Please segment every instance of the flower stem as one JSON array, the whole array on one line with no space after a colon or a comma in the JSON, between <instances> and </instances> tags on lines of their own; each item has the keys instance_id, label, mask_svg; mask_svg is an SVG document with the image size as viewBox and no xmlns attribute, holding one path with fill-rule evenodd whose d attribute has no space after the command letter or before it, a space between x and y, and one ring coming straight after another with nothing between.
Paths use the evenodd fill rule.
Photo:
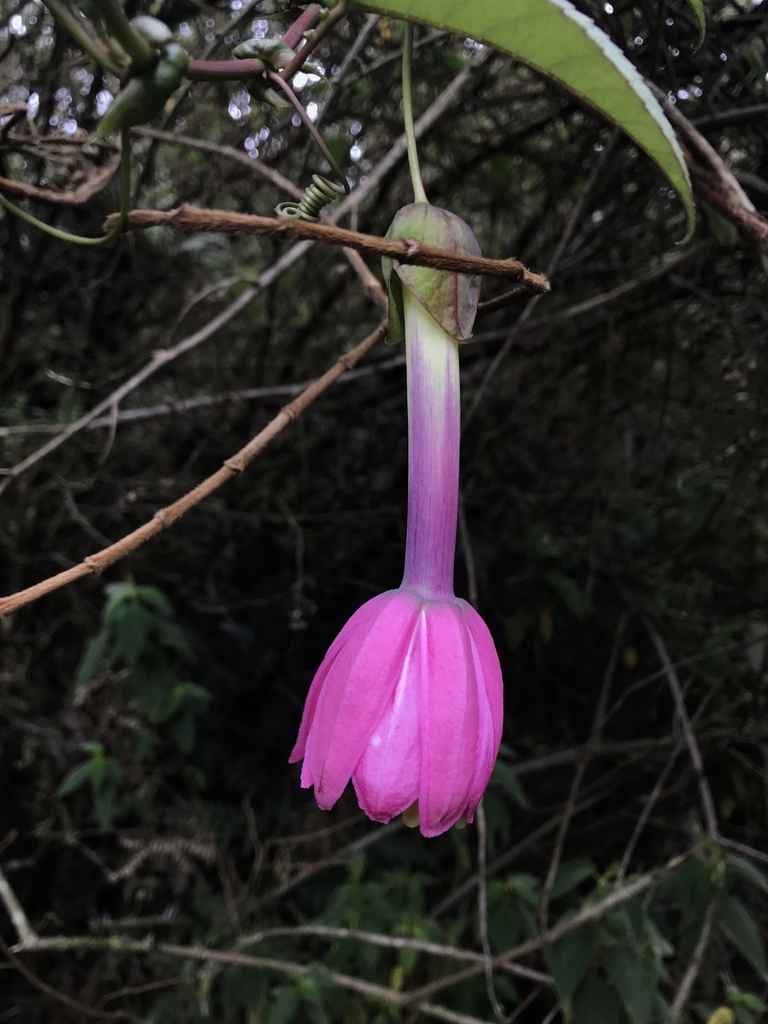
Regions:
<instances>
[{"instance_id":1,"label":"flower stem","mask_svg":"<svg viewBox=\"0 0 768 1024\"><path fill-rule=\"evenodd\" d=\"M458 344L440 326L408 290L404 289L407 377L409 459L408 496L408 518L403 587L431 598L452 596L458 503L460 426L459 371Z\"/></svg>"},{"instance_id":2,"label":"flower stem","mask_svg":"<svg viewBox=\"0 0 768 1024\"><path fill-rule=\"evenodd\" d=\"M415 202L428 202L421 175L418 158L414 125L412 98L412 77L411 73L412 63L414 30L411 22L406 22L402 66L402 83L404 128L406 139L408 161Z\"/></svg>"}]
</instances>

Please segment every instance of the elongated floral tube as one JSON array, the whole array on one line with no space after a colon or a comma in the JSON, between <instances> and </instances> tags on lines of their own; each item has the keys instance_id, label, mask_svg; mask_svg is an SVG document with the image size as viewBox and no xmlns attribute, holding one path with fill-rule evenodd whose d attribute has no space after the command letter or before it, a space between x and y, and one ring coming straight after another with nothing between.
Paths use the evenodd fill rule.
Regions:
<instances>
[{"instance_id":1,"label":"elongated floral tube","mask_svg":"<svg viewBox=\"0 0 768 1024\"><path fill-rule=\"evenodd\" d=\"M501 670L491 635L476 610L453 594L459 475L460 411L458 341L427 309L423 295L425 279L420 275L415 282L404 280L396 315L401 315L406 346L409 449L408 519L404 575L400 587L369 600L353 615L329 649L311 685L291 762L303 759L301 785L314 787L318 806L329 810L352 780L361 808L374 820L385 822L402 813L418 822L424 836L437 836L461 820L471 821L491 775L501 739L503 710ZM414 204L416 216L433 225L433 211L468 233L463 221L423 204ZM447 313L444 301L439 312L450 327L460 304Z\"/></svg>"}]
</instances>

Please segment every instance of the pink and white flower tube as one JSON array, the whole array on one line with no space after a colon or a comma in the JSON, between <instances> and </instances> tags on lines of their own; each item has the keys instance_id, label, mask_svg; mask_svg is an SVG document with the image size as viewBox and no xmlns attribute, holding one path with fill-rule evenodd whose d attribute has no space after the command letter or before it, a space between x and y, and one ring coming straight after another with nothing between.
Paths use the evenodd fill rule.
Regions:
<instances>
[{"instance_id":1,"label":"pink and white flower tube","mask_svg":"<svg viewBox=\"0 0 768 1024\"><path fill-rule=\"evenodd\" d=\"M458 502L460 422L458 342L470 336L477 300L477 284L458 275L421 268L384 265L389 272L391 332L404 332L406 346L409 441L408 519L404 576L400 587L367 601L349 620L331 646L311 685L291 762L302 760L301 785L313 787L320 808L331 809L351 778L362 810L374 820L386 822L401 813L426 836L437 836L460 821L471 821L490 777L499 748L503 714L503 686L498 657L486 624L467 602L453 595L453 578ZM469 228L458 217L420 202L400 211L389 233L468 253L480 251Z\"/></svg>"}]
</instances>

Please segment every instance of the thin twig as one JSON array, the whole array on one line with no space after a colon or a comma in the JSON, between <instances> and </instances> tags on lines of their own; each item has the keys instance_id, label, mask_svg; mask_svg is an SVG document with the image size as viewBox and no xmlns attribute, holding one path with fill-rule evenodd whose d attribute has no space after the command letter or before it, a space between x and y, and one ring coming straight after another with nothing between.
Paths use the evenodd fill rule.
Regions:
<instances>
[{"instance_id":1,"label":"thin twig","mask_svg":"<svg viewBox=\"0 0 768 1024\"><path fill-rule=\"evenodd\" d=\"M318 925L301 925L269 928L241 936L237 941L237 948L242 948L277 937L290 937L309 936L332 939L347 939L393 949L408 949L454 960L476 963L483 962L483 954L472 951L407 937L392 936L355 929ZM525 967L511 964L506 966L511 973L546 986L551 987L554 983L550 975Z\"/></svg>"},{"instance_id":2,"label":"thin twig","mask_svg":"<svg viewBox=\"0 0 768 1024\"><path fill-rule=\"evenodd\" d=\"M339 377L381 339L386 331L386 320L350 352L340 357L333 366L296 399L282 408L266 427L234 455L226 460L221 468L177 501L156 513L152 519L116 543L86 558L79 564L40 583L0 600L0 618L12 611L87 575L99 573L175 522L180 516L194 507L246 467L286 426L292 422Z\"/></svg>"},{"instance_id":3,"label":"thin twig","mask_svg":"<svg viewBox=\"0 0 768 1024\"><path fill-rule=\"evenodd\" d=\"M566 805L561 818L542 892L539 910L539 921L543 932L547 929L549 905L557 872L560 866L565 839L569 828L579 791L594 749L600 743L606 712L608 697L618 661L619 652L624 635L627 614L622 614L617 627L607 665L604 674L589 739L583 748L583 752L573 777Z\"/></svg>"},{"instance_id":4,"label":"thin twig","mask_svg":"<svg viewBox=\"0 0 768 1024\"><path fill-rule=\"evenodd\" d=\"M613 148L618 132L614 132L602 150L566 223L547 267L545 281L553 275L581 217L592 189ZM538 292L528 301L499 351L489 365L477 389L464 419L465 430L479 408L483 396L491 381L496 378L500 367L507 357L519 333L534 311L543 292Z\"/></svg>"},{"instance_id":5,"label":"thin twig","mask_svg":"<svg viewBox=\"0 0 768 1024\"><path fill-rule=\"evenodd\" d=\"M0 900L5 906L21 944L25 945L37 941L37 936L30 925L25 912L4 873L0 867Z\"/></svg>"},{"instance_id":6,"label":"thin twig","mask_svg":"<svg viewBox=\"0 0 768 1024\"><path fill-rule=\"evenodd\" d=\"M717 898L710 900L706 909L700 933L686 970L670 1005L669 1014L670 1024L676 1024L682 1017L683 1011L688 1000L693 986L701 968L711 934L717 902Z\"/></svg>"},{"instance_id":7,"label":"thin twig","mask_svg":"<svg viewBox=\"0 0 768 1024\"><path fill-rule=\"evenodd\" d=\"M115 954L121 953L154 954L210 964L237 966L292 976L304 976L316 970L316 965L256 956L235 951L214 949L163 942L156 942L151 938L134 940L114 935L103 938L84 936L57 936L42 938L30 945L18 944L10 950L12 954L43 952L61 952L90 951ZM409 994L328 969L324 975L334 984L372 1000L401 1007L409 1001ZM430 1003L423 1002L419 1009L425 1015L454 1024L488 1024L478 1018L454 1012Z\"/></svg>"},{"instance_id":8,"label":"thin twig","mask_svg":"<svg viewBox=\"0 0 768 1024\"><path fill-rule=\"evenodd\" d=\"M127 230L134 230L162 226L187 234L203 232L231 235L265 235L271 237L309 240L339 246L344 246L379 257L387 257L397 262L468 274L506 278L526 285L530 291L539 294L549 291L549 283L544 275L532 272L516 259L511 258L500 260L451 252L410 239L392 239L360 233L328 224L316 223L288 217L271 218L220 210L203 210L185 204L171 211L135 210L128 215ZM114 214L105 220L107 230L114 226Z\"/></svg>"},{"instance_id":9,"label":"thin twig","mask_svg":"<svg viewBox=\"0 0 768 1024\"><path fill-rule=\"evenodd\" d=\"M187 399L169 400L159 405L126 409L117 412L115 418L111 413L93 420L82 429L87 432L111 427L113 423L122 424L169 416L176 416L200 409L210 408L223 404L234 404L250 401L262 401L288 397L299 394L311 384L311 379L295 383L258 388L247 388L207 395L195 396ZM338 382L339 386L404 367L405 356L395 356L390 359L377 361L369 365L346 373ZM69 424L61 423L34 424L5 427L0 427L0 438L55 434L66 428Z\"/></svg>"},{"instance_id":10,"label":"thin twig","mask_svg":"<svg viewBox=\"0 0 768 1024\"><path fill-rule=\"evenodd\" d=\"M694 851L689 851L674 857L663 865L639 877L621 889L615 890L599 901L586 907L566 920L562 920L552 928L492 958L493 965L500 967L509 962L520 959L549 945L586 923L602 919L607 913L648 889L680 866ZM410 993L406 1003L412 1005L429 998L446 988L477 976L486 969L483 963L437 979Z\"/></svg>"},{"instance_id":11,"label":"thin twig","mask_svg":"<svg viewBox=\"0 0 768 1024\"><path fill-rule=\"evenodd\" d=\"M490 943L488 925L487 878L487 842L486 819L484 807L481 801L476 810L478 853L478 918L479 930L483 955L482 959L485 975L486 990L490 1004L498 1021L503 1022L505 1017L504 1010L500 1003L496 992L494 978L494 968Z\"/></svg>"},{"instance_id":12,"label":"thin twig","mask_svg":"<svg viewBox=\"0 0 768 1024\"><path fill-rule=\"evenodd\" d=\"M645 625L662 665L673 696L677 713L683 732L698 785L706 832L714 843L719 842L719 830L713 797L707 780L699 747L685 705L682 689L675 669L664 642L650 619L644 619Z\"/></svg>"}]
</instances>

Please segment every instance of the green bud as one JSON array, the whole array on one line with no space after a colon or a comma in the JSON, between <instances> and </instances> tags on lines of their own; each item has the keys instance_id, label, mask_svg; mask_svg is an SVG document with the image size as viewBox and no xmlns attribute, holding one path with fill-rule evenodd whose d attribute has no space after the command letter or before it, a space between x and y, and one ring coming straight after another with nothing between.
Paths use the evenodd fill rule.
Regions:
<instances>
[{"instance_id":1,"label":"green bud","mask_svg":"<svg viewBox=\"0 0 768 1024\"><path fill-rule=\"evenodd\" d=\"M480 279L476 276L399 263L384 257L382 264L384 276L388 286L390 302L390 341L395 344L404 338L402 288L406 287L450 336L461 342L471 338L479 297ZM387 238L412 240L459 254L476 256L481 255L480 247L470 228L462 219L446 210L422 202L407 205L398 211L387 233Z\"/></svg>"},{"instance_id":2,"label":"green bud","mask_svg":"<svg viewBox=\"0 0 768 1024\"><path fill-rule=\"evenodd\" d=\"M170 28L164 23L158 19L147 15L143 15L132 19L130 23L132 28L148 42L158 49L162 47L170 41L173 34Z\"/></svg>"},{"instance_id":3,"label":"green bud","mask_svg":"<svg viewBox=\"0 0 768 1024\"><path fill-rule=\"evenodd\" d=\"M259 59L269 70L278 71L285 67L296 55L296 51L279 39L269 39L253 38L238 45L233 51L233 56L239 59Z\"/></svg>"},{"instance_id":4,"label":"green bud","mask_svg":"<svg viewBox=\"0 0 768 1024\"><path fill-rule=\"evenodd\" d=\"M177 43L170 43L164 47L151 71L143 75L132 78L115 98L97 127L95 134L97 138L102 138L127 128L145 123L158 113L183 80L188 64L188 55Z\"/></svg>"}]
</instances>

